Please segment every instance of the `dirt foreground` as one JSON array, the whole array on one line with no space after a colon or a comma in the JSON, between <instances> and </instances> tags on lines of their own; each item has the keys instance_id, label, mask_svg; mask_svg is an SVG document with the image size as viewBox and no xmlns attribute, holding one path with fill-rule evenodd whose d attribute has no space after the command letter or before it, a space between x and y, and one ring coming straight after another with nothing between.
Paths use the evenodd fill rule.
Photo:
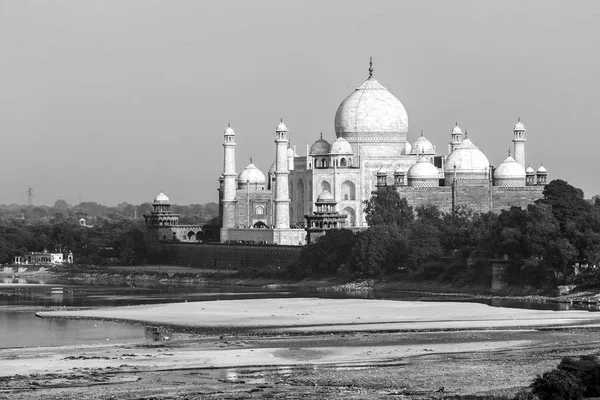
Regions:
<instances>
[{"instance_id":1,"label":"dirt foreground","mask_svg":"<svg viewBox=\"0 0 600 400\"><path fill-rule=\"evenodd\" d=\"M261 299L167 304L70 311L38 312L42 318L92 318L128 321L159 326L164 330L163 342L150 343L11 349L0 351L0 399L233 399L242 398L305 399L422 399L457 398L464 395L512 395L540 373L556 366L562 356L597 353L600 349L600 314L581 311L561 312L498 308L472 303L440 303L375 300L287 299Z\"/></svg>"}]
</instances>

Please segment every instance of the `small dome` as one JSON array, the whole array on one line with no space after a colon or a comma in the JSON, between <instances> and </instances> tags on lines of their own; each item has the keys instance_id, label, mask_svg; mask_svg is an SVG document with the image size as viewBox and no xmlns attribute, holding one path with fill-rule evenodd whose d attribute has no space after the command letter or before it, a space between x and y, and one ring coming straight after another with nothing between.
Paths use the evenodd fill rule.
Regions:
<instances>
[{"instance_id":1,"label":"small dome","mask_svg":"<svg viewBox=\"0 0 600 400\"><path fill-rule=\"evenodd\" d=\"M407 172L401 167L403 166L399 166L394 170L394 174L397 175L401 174L405 174Z\"/></svg>"},{"instance_id":2,"label":"small dome","mask_svg":"<svg viewBox=\"0 0 600 400\"><path fill-rule=\"evenodd\" d=\"M387 170L387 169L383 167L385 166L381 166L379 170L377 172L377 176L387 176L388 171Z\"/></svg>"},{"instance_id":3,"label":"small dome","mask_svg":"<svg viewBox=\"0 0 600 400\"><path fill-rule=\"evenodd\" d=\"M330 154L334 155L335 154L342 154L346 155L353 154L353 151L351 145L343 137L339 137L331 144L330 149Z\"/></svg>"},{"instance_id":4,"label":"small dome","mask_svg":"<svg viewBox=\"0 0 600 400\"><path fill-rule=\"evenodd\" d=\"M530 166L528 166L526 170L526 174L528 175L532 175L536 173L535 172L534 169Z\"/></svg>"},{"instance_id":5,"label":"small dome","mask_svg":"<svg viewBox=\"0 0 600 400\"><path fill-rule=\"evenodd\" d=\"M310 149L310 155L324 155L329 154L330 150L330 144L325 140L321 137L315 142L314 142Z\"/></svg>"},{"instance_id":6,"label":"small dome","mask_svg":"<svg viewBox=\"0 0 600 400\"><path fill-rule=\"evenodd\" d=\"M327 190L325 190L318 196L317 201L318 202L329 202L334 200L334 198L332 194Z\"/></svg>"},{"instance_id":7,"label":"small dome","mask_svg":"<svg viewBox=\"0 0 600 400\"><path fill-rule=\"evenodd\" d=\"M286 126L283 122L280 122L277 127L276 130L278 132L288 132L288 130Z\"/></svg>"},{"instance_id":8,"label":"small dome","mask_svg":"<svg viewBox=\"0 0 600 400\"><path fill-rule=\"evenodd\" d=\"M224 135L235 135L235 133L233 129L229 126L225 129Z\"/></svg>"},{"instance_id":9,"label":"small dome","mask_svg":"<svg viewBox=\"0 0 600 400\"><path fill-rule=\"evenodd\" d=\"M513 130L516 131L526 131L526 130L523 124L519 119L515 126Z\"/></svg>"},{"instance_id":10,"label":"small dome","mask_svg":"<svg viewBox=\"0 0 600 400\"><path fill-rule=\"evenodd\" d=\"M238 176L238 183L255 183L262 184L266 182L265 175L251 162Z\"/></svg>"},{"instance_id":11,"label":"small dome","mask_svg":"<svg viewBox=\"0 0 600 400\"><path fill-rule=\"evenodd\" d=\"M161 192L155 197L154 202L156 204L170 204L170 199L162 192Z\"/></svg>"},{"instance_id":12,"label":"small dome","mask_svg":"<svg viewBox=\"0 0 600 400\"><path fill-rule=\"evenodd\" d=\"M437 168L425 157L421 157L418 161L409 168L407 172L407 177L410 181L410 179L439 179L439 172Z\"/></svg>"},{"instance_id":13,"label":"small dome","mask_svg":"<svg viewBox=\"0 0 600 400\"><path fill-rule=\"evenodd\" d=\"M456 124L452 131L452 134L461 134L463 133L460 127Z\"/></svg>"},{"instance_id":14,"label":"small dome","mask_svg":"<svg viewBox=\"0 0 600 400\"><path fill-rule=\"evenodd\" d=\"M412 146L407 140L405 143L405 147L404 154L410 154L412 150Z\"/></svg>"},{"instance_id":15,"label":"small dome","mask_svg":"<svg viewBox=\"0 0 600 400\"><path fill-rule=\"evenodd\" d=\"M512 157L508 156L495 170L493 176L494 179L524 179L526 175L525 169Z\"/></svg>"},{"instance_id":16,"label":"small dome","mask_svg":"<svg viewBox=\"0 0 600 400\"><path fill-rule=\"evenodd\" d=\"M546 168L542 165L538 168L537 173L540 174L546 174L547 172Z\"/></svg>"},{"instance_id":17,"label":"small dome","mask_svg":"<svg viewBox=\"0 0 600 400\"><path fill-rule=\"evenodd\" d=\"M488 160L484 153L479 150L472 142L470 139L466 138L460 145L456 147L446 159L445 164L445 171L452 173L455 166L457 172L463 171L466 172L481 173L487 171L490 165Z\"/></svg>"},{"instance_id":18,"label":"small dome","mask_svg":"<svg viewBox=\"0 0 600 400\"><path fill-rule=\"evenodd\" d=\"M412 147L412 153L419 155L420 154L434 154L435 150L433 145L429 140L422 136L415 141L415 142Z\"/></svg>"}]
</instances>

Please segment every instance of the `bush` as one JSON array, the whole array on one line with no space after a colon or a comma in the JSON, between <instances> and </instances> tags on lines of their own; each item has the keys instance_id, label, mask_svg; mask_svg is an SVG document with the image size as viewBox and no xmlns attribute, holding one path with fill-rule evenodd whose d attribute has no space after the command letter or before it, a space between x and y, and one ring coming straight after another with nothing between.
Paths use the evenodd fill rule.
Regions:
<instances>
[{"instance_id":1,"label":"bush","mask_svg":"<svg viewBox=\"0 0 600 400\"><path fill-rule=\"evenodd\" d=\"M512 400L538 400L540 399L529 390L525 389L521 389L513 398Z\"/></svg>"},{"instance_id":2,"label":"bush","mask_svg":"<svg viewBox=\"0 0 600 400\"><path fill-rule=\"evenodd\" d=\"M578 400L583 398L583 391L579 380L568 372L560 369L556 369L544 373L540 376L539 374L531 385L532 391L540 400Z\"/></svg>"},{"instance_id":3,"label":"bush","mask_svg":"<svg viewBox=\"0 0 600 400\"><path fill-rule=\"evenodd\" d=\"M414 273L412 277L414 281L435 280L439 277L445 272L447 266L444 262L430 261L418 266Z\"/></svg>"},{"instance_id":4,"label":"bush","mask_svg":"<svg viewBox=\"0 0 600 400\"><path fill-rule=\"evenodd\" d=\"M579 360L567 357L563 358L557 368L568 373L579 380L584 396L600 396L600 363L596 355L583 355Z\"/></svg>"}]
</instances>

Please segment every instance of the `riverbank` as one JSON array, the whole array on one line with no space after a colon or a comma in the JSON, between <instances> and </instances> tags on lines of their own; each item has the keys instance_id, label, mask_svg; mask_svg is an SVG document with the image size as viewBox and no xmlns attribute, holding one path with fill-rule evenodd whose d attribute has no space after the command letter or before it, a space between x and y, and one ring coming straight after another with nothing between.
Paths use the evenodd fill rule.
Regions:
<instances>
[{"instance_id":1,"label":"riverbank","mask_svg":"<svg viewBox=\"0 0 600 400\"><path fill-rule=\"evenodd\" d=\"M75 399L79 400L136 399L227 399L238 398L315 399L440 399L442 386L445 398L459 399L465 396L495 396L485 398L510 399L537 375L555 367L563 356L599 353L600 314L583 311L562 312L492 307L483 304L467 303L347 299L323 299L294 297L159 304L74 310L62 308L38 313L57 325L67 323L60 318L103 319L111 321L128 321L128 325L144 327L145 337L126 343L113 340L92 345L3 349L0 353L0 399ZM211 284L272 289L300 288L318 291L358 291L365 294L387 283L370 281L350 282L337 278L296 281L226 277L219 270L196 275ZM79 275L75 278L100 279L115 275L125 279L129 286L155 285L163 279L165 271L136 271L126 266L115 273ZM166 274L169 284L178 285L189 271L173 269ZM478 294L445 292L444 299L450 300Z\"/></svg>"},{"instance_id":2,"label":"riverbank","mask_svg":"<svg viewBox=\"0 0 600 400\"><path fill-rule=\"evenodd\" d=\"M440 399L442 386L445 398L459 399L465 396L487 396L493 399L508 399L527 386L536 375L555 367L563 356L598 353L600 314L578 311L563 312L505 309L470 303L434 303L347 299L343 300L295 298L215 301L195 303L179 303L72 311L68 310L37 313L44 318L97 318L150 324L164 331L155 344L121 344L51 348L11 349L0 353L0 398L24 399L196 399L266 398L289 399ZM190 328L187 334L177 334L183 326Z\"/></svg>"},{"instance_id":3,"label":"riverbank","mask_svg":"<svg viewBox=\"0 0 600 400\"><path fill-rule=\"evenodd\" d=\"M556 287L553 291L548 288L540 289L518 286L510 286L500 291L494 292L487 286L475 284L458 285L433 281L423 281L353 280L341 277L325 277L296 280L283 278L253 277L238 277L238 270L216 270L166 265L153 265L151 266L122 266L92 267L89 273L84 266L70 272L65 270L58 272L52 270L16 273L0 273L0 277L10 277L35 280L46 282L63 281L85 284L110 285L133 285L140 286L160 284L228 285L270 289L283 289L325 292L341 292L370 291L414 293L415 296L442 296L450 300L468 301L473 300L510 300L540 303L555 303L589 305L600 305L600 289L579 290L576 286L561 295Z\"/></svg>"},{"instance_id":4,"label":"riverbank","mask_svg":"<svg viewBox=\"0 0 600 400\"><path fill-rule=\"evenodd\" d=\"M275 335L199 335L149 344L117 344L98 346L67 346L56 348L10 349L0 354L4 372L0 378L0 398L13 400L28 399L75 399L79 400L134 399L210 399L219 400L239 398L308 399L442 399L441 387L446 399L474 398L509 399L529 384L536 375L555 367L563 356L576 356L597 351L598 332L585 329L571 329L567 331L505 331L406 333L382 334L350 333L303 336Z\"/></svg>"}]
</instances>

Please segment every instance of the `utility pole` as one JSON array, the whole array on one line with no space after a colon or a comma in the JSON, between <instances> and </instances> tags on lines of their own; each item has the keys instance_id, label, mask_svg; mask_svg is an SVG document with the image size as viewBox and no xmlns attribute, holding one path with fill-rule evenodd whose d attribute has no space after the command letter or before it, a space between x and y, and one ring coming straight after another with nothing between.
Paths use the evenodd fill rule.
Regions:
<instances>
[{"instance_id":1,"label":"utility pole","mask_svg":"<svg viewBox=\"0 0 600 400\"><path fill-rule=\"evenodd\" d=\"M32 187L30 185L26 193L28 198L28 204L30 207L33 203L34 192Z\"/></svg>"}]
</instances>

